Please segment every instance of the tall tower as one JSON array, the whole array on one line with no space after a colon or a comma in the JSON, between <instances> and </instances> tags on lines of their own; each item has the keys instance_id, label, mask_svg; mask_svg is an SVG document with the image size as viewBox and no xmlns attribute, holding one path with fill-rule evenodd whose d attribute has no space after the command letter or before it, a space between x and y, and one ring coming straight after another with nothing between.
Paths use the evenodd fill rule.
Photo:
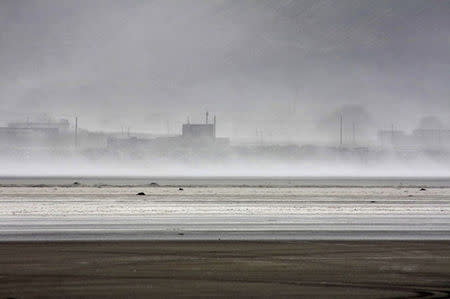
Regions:
<instances>
[{"instance_id":1,"label":"tall tower","mask_svg":"<svg viewBox=\"0 0 450 299\"><path fill-rule=\"evenodd\" d=\"M78 117L75 117L75 131L74 140L75 148L79 147L78 146Z\"/></svg>"},{"instance_id":2,"label":"tall tower","mask_svg":"<svg viewBox=\"0 0 450 299\"><path fill-rule=\"evenodd\" d=\"M214 125L213 132L214 132L213 135L215 139L216 137L216 117L215 114L213 119L214 121Z\"/></svg>"}]
</instances>

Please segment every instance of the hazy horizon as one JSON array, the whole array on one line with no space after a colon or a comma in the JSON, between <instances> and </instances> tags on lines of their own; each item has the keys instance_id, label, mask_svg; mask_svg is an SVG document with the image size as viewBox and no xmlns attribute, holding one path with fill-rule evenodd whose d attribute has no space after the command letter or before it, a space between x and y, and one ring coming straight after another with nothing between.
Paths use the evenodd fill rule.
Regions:
<instances>
[{"instance_id":1,"label":"hazy horizon","mask_svg":"<svg viewBox=\"0 0 450 299\"><path fill-rule=\"evenodd\" d=\"M432 0L371 1L367 0L241 1L187 1L157 0L131 3L117 0L99 1L6 0L0 2L0 128L13 121L69 118L71 129L77 116L80 129L95 131L145 133L178 135L188 118L194 123L203 122L205 110L217 116L217 136L230 138L232 143L249 141L255 144L341 146L356 148L351 161L336 152L324 154L325 162L315 156L298 161L279 161L266 152L253 161L249 153L241 154L237 148L224 159L219 152L214 163L185 159L184 155L195 155L196 151L178 154L176 163L167 158L153 163L172 167L183 174L204 167L200 173L261 173L305 175L344 173L351 174L447 175L449 155L434 151L441 148L441 130L450 130L450 1ZM114 153L98 163L88 162L70 152L18 152L4 140L0 158L4 161L3 173L38 172L56 168L47 161L58 161L60 172L76 173L78 162L98 166L98 171L109 173L111 165L121 164L114 172L129 168L138 173L145 163L124 159ZM401 155L373 150L370 162L361 161L359 148L380 147L379 130L398 131L404 131L408 138L418 128L439 130L439 145L429 149L410 140L401 146ZM102 159L106 152L91 150L86 155ZM106 136L95 144L96 148L106 148ZM342 143L339 132L339 119L343 116ZM410 153L414 146L425 153ZM75 144L68 136L67 148ZM301 156L303 149L295 149L297 156ZM216 170L206 171L210 165ZM171 173L171 168L160 173Z\"/></svg>"},{"instance_id":2,"label":"hazy horizon","mask_svg":"<svg viewBox=\"0 0 450 299\"><path fill-rule=\"evenodd\" d=\"M232 1L146 1L132 4L121 1L37 1L1 1L0 6L0 60L2 67L0 78L0 116L3 122L46 114L51 116L71 118L78 116L83 127L99 130L118 130L126 126L135 131L161 133L176 132L189 115L193 121L202 121L204 111L209 110L218 116L218 133L223 136L238 137L254 136L257 129L264 132L267 138L302 141L331 139L320 128L320 123L345 105L360 106L370 115L372 129L396 127L408 130L415 128L422 116L435 115L449 128L450 62L450 3L446 1Z\"/></svg>"}]
</instances>

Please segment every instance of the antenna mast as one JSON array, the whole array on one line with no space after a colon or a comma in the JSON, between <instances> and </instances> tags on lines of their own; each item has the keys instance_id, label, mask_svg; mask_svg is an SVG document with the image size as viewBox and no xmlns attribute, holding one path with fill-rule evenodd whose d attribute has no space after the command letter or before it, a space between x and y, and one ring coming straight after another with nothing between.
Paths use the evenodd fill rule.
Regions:
<instances>
[{"instance_id":1,"label":"antenna mast","mask_svg":"<svg viewBox=\"0 0 450 299\"><path fill-rule=\"evenodd\" d=\"M78 146L78 117L75 117L75 137L74 135L75 139L74 141L75 143L75 148L79 147Z\"/></svg>"}]
</instances>

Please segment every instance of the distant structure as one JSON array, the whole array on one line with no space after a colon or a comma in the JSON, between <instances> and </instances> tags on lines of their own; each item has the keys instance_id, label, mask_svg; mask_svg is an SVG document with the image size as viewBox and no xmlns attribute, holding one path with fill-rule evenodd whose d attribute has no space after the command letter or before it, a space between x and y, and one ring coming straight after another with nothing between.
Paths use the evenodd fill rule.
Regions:
<instances>
[{"instance_id":1,"label":"distant structure","mask_svg":"<svg viewBox=\"0 0 450 299\"><path fill-rule=\"evenodd\" d=\"M450 130L444 129L417 129L413 131L413 137L418 144L423 146L439 148L440 147L450 147Z\"/></svg>"},{"instance_id":2,"label":"distant structure","mask_svg":"<svg viewBox=\"0 0 450 299\"><path fill-rule=\"evenodd\" d=\"M65 136L70 134L70 122L66 119L62 119L58 121L36 122L31 122L28 120L25 122L14 122L10 123L5 127L0 127L0 141L5 142L10 146L15 146L24 147L36 145L42 146L46 145L50 145L54 146L63 143Z\"/></svg>"},{"instance_id":3,"label":"distant structure","mask_svg":"<svg viewBox=\"0 0 450 299\"><path fill-rule=\"evenodd\" d=\"M10 122L5 126L0 128L0 148L21 149L55 149L82 148L92 147L99 148L104 147L107 138L111 134L99 132L92 132L85 130L79 128L78 118L76 116L72 125L67 119L63 119L52 121L40 121L38 122L27 120L23 122Z\"/></svg>"},{"instance_id":4,"label":"distant structure","mask_svg":"<svg viewBox=\"0 0 450 299\"><path fill-rule=\"evenodd\" d=\"M450 130L440 129L416 129L410 134L405 133L404 131L396 130L382 130L378 131L378 138L380 145L385 146L404 148L407 147L411 148L424 149L429 149L450 148Z\"/></svg>"},{"instance_id":5,"label":"distant structure","mask_svg":"<svg viewBox=\"0 0 450 299\"><path fill-rule=\"evenodd\" d=\"M68 130L70 126L69 121L66 119L60 119L62 120L51 122L53 121L43 122L31 122L27 120L26 122L16 122L8 123L8 124L7 128L1 128L4 130L10 129L11 130L29 130L50 131L54 131L58 132L66 130Z\"/></svg>"},{"instance_id":6,"label":"distant structure","mask_svg":"<svg viewBox=\"0 0 450 299\"><path fill-rule=\"evenodd\" d=\"M398 130L379 130L378 133L378 140L381 146L410 146L412 145L412 141L411 137L407 135L404 131Z\"/></svg>"},{"instance_id":7,"label":"distant structure","mask_svg":"<svg viewBox=\"0 0 450 299\"><path fill-rule=\"evenodd\" d=\"M201 140L206 141L211 141L215 140L216 136L216 118L214 115L214 120L212 124L209 124L209 114L210 113L206 112L205 124L191 124L189 121L187 124L183 124L182 129L182 138L191 140L196 139L197 141Z\"/></svg>"},{"instance_id":8,"label":"distant structure","mask_svg":"<svg viewBox=\"0 0 450 299\"><path fill-rule=\"evenodd\" d=\"M173 136L156 137L151 139L131 137L125 138L110 137L107 141L107 148L114 151L127 152L139 151L149 154L157 154L161 156L170 155L176 155L183 156L187 153L190 155L196 155L204 152L217 153L229 148L229 138L217 138L216 133L216 117L214 116L212 124L209 121L209 112L205 113L205 122L199 124L191 123L188 117L186 123L182 125L181 135Z\"/></svg>"},{"instance_id":9,"label":"distant structure","mask_svg":"<svg viewBox=\"0 0 450 299\"><path fill-rule=\"evenodd\" d=\"M74 145L76 149L78 146L78 117L75 117L75 125L74 140Z\"/></svg>"},{"instance_id":10,"label":"distant structure","mask_svg":"<svg viewBox=\"0 0 450 299\"><path fill-rule=\"evenodd\" d=\"M0 139L8 140L12 144L16 143L16 141L21 144L32 143L33 140L52 139L56 138L62 134L68 133L70 126L70 122L66 119L62 119L58 121L38 122L31 122L28 120L25 122L14 122L10 123L5 127L0 127Z\"/></svg>"}]
</instances>

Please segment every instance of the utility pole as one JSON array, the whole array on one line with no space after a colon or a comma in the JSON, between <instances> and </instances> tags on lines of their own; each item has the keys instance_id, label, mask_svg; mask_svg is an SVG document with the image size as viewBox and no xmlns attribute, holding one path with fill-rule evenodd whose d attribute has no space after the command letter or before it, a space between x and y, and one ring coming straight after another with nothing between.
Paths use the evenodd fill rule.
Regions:
<instances>
[{"instance_id":1,"label":"utility pole","mask_svg":"<svg viewBox=\"0 0 450 299\"><path fill-rule=\"evenodd\" d=\"M440 150L441 144L441 128L438 128L438 144Z\"/></svg>"},{"instance_id":2,"label":"utility pole","mask_svg":"<svg viewBox=\"0 0 450 299\"><path fill-rule=\"evenodd\" d=\"M353 145L356 145L356 140L355 127L355 123L354 121L352 125L353 139Z\"/></svg>"},{"instance_id":3,"label":"utility pole","mask_svg":"<svg viewBox=\"0 0 450 299\"><path fill-rule=\"evenodd\" d=\"M214 132L213 135L214 133L214 138L216 138L216 116L215 114L213 119L214 125Z\"/></svg>"},{"instance_id":4,"label":"utility pole","mask_svg":"<svg viewBox=\"0 0 450 299\"><path fill-rule=\"evenodd\" d=\"M391 127L391 145L394 146L394 125L392 122Z\"/></svg>"},{"instance_id":5,"label":"utility pole","mask_svg":"<svg viewBox=\"0 0 450 299\"><path fill-rule=\"evenodd\" d=\"M78 146L78 117L75 117L75 141L74 139L75 144L75 148L79 147Z\"/></svg>"}]
</instances>

